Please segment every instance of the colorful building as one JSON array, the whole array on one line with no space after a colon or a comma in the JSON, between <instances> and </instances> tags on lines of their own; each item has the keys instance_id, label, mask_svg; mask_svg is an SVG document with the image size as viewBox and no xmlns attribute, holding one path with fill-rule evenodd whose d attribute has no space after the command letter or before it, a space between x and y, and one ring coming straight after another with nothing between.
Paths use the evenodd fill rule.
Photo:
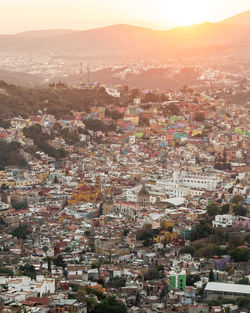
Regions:
<instances>
[{"instance_id":1,"label":"colorful building","mask_svg":"<svg viewBox=\"0 0 250 313\"><path fill-rule=\"evenodd\" d=\"M169 273L171 274L170 275L169 277L170 285L171 289L177 289L184 290L186 286L186 272L184 271L178 273L173 271Z\"/></svg>"}]
</instances>

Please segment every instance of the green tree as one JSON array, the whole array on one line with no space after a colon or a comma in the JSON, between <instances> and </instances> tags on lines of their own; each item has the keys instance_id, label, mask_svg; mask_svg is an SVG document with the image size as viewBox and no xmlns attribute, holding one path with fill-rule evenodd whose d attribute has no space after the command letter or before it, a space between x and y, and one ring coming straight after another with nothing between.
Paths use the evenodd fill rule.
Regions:
<instances>
[{"instance_id":1,"label":"green tree","mask_svg":"<svg viewBox=\"0 0 250 313\"><path fill-rule=\"evenodd\" d=\"M123 234L125 238L128 234L129 232L129 230L128 229L124 229Z\"/></svg>"},{"instance_id":2,"label":"green tree","mask_svg":"<svg viewBox=\"0 0 250 313\"><path fill-rule=\"evenodd\" d=\"M198 289L198 291L197 295L201 297L205 296L204 295L204 291L205 291L206 284L203 284L201 288Z\"/></svg>"},{"instance_id":3,"label":"green tree","mask_svg":"<svg viewBox=\"0 0 250 313\"><path fill-rule=\"evenodd\" d=\"M213 216L217 215L218 213L218 204L216 202L212 201L213 202L209 203L206 209L207 209L207 212L210 217Z\"/></svg>"},{"instance_id":4,"label":"green tree","mask_svg":"<svg viewBox=\"0 0 250 313\"><path fill-rule=\"evenodd\" d=\"M88 237L91 235L91 232L88 230L87 229L84 233L85 236Z\"/></svg>"},{"instance_id":5,"label":"green tree","mask_svg":"<svg viewBox=\"0 0 250 313\"><path fill-rule=\"evenodd\" d=\"M120 277L116 276L117 277L112 278L109 283L111 284L112 288L116 288L125 287L125 286L126 281L125 278Z\"/></svg>"},{"instance_id":6,"label":"green tree","mask_svg":"<svg viewBox=\"0 0 250 313\"><path fill-rule=\"evenodd\" d=\"M139 125L140 126L144 126L149 127L150 125L149 119L144 117L140 117L139 120L138 126Z\"/></svg>"},{"instance_id":7,"label":"green tree","mask_svg":"<svg viewBox=\"0 0 250 313\"><path fill-rule=\"evenodd\" d=\"M246 277L241 278L238 282L238 284L249 285L250 285L249 279Z\"/></svg>"},{"instance_id":8,"label":"green tree","mask_svg":"<svg viewBox=\"0 0 250 313\"><path fill-rule=\"evenodd\" d=\"M107 126L102 120L98 119L86 119L83 121L87 129L87 130L91 130L95 132L99 131L103 131L104 132L108 131L109 127L107 127Z\"/></svg>"},{"instance_id":9,"label":"green tree","mask_svg":"<svg viewBox=\"0 0 250 313\"><path fill-rule=\"evenodd\" d=\"M85 298L84 302L85 300L87 304L87 312L89 313L93 313L93 311L95 307L97 304L97 302L95 298L91 297L89 298Z\"/></svg>"},{"instance_id":10,"label":"green tree","mask_svg":"<svg viewBox=\"0 0 250 313\"><path fill-rule=\"evenodd\" d=\"M247 214L247 210L243 205L238 203L239 204L234 205L233 207L233 211L235 215L244 216L248 215Z\"/></svg>"},{"instance_id":11,"label":"green tree","mask_svg":"<svg viewBox=\"0 0 250 313\"><path fill-rule=\"evenodd\" d=\"M224 230L220 228L216 228L215 231L214 237L215 243L226 243L224 242L228 241L229 236L228 233L229 232L222 231Z\"/></svg>"},{"instance_id":12,"label":"green tree","mask_svg":"<svg viewBox=\"0 0 250 313\"><path fill-rule=\"evenodd\" d=\"M211 268L209 275L209 281L212 282L214 281L214 274L212 269Z\"/></svg>"},{"instance_id":13,"label":"green tree","mask_svg":"<svg viewBox=\"0 0 250 313\"><path fill-rule=\"evenodd\" d=\"M63 269L67 266L66 265L65 261L64 261L62 256L60 255L57 256L57 257L53 259L54 266L55 265L59 267L62 267Z\"/></svg>"},{"instance_id":14,"label":"green tree","mask_svg":"<svg viewBox=\"0 0 250 313\"><path fill-rule=\"evenodd\" d=\"M237 248L233 250L229 252L229 253L234 261L237 262L247 262L249 260L250 252L248 249L244 248Z\"/></svg>"},{"instance_id":15,"label":"green tree","mask_svg":"<svg viewBox=\"0 0 250 313\"><path fill-rule=\"evenodd\" d=\"M77 292L76 297L77 301L81 302L85 302L86 292L85 288L83 286L79 286L78 284L77 288Z\"/></svg>"},{"instance_id":16,"label":"green tree","mask_svg":"<svg viewBox=\"0 0 250 313\"><path fill-rule=\"evenodd\" d=\"M227 214L229 211L229 204L228 203L223 205L222 205L221 209L221 213L223 214Z\"/></svg>"},{"instance_id":17,"label":"green tree","mask_svg":"<svg viewBox=\"0 0 250 313\"><path fill-rule=\"evenodd\" d=\"M230 247L233 248L237 248L237 247L242 245L244 241L244 238L239 234L233 234L229 236L229 240L228 242Z\"/></svg>"},{"instance_id":18,"label":"green tree","mask_svg":"<svg viewBox=\"0 0 250 313\"><path fill-rule=\"evenodd\" d=\"M189 274L191 275L187 275L186 280L186 285L189 286L194 286L194 283L198 281L200 281L200 276L198 275L193 275Z\"/></svg>"},{"instance_id":19,"label":"green tree","mask_svg":"<svg viewBox=\"0 0 250 313\"><path fill-rule=\"evenodd\" d=\"M18 226L19 227L13 229L12 232L13 237L21 238L22 239L26 239L27 235L31 233L32 232L28 230L28 226L26 225L22 225Z\"/></svg>"},{"instance_id":20,"label":"green tree","mask_svg":"<svg viewBox=\"0 0 250 313\"><path fill-rule=\"evenodd\" d=\"M204 113L200 112L196 112L194 116L194 120L199 122L203 122L205 119Z\"/></svg>"},{"instance_id":21,"label":"green tree","mask_svg":"<svg viewBox=\"0 0 250 313\"><path fill-rule=\"evenodd\" d=\"M67 155L66 151L62 148L61 149L57 149L53 147L48 144L48 140L50 139L50 136L46 133L43 132L43 128L38 124L29 127L25 127L23 130L25 137L30 138L32 139L34 143L38 148L38 149L42 151L50 156L54 157L56 159L60 159L66 156Z\"/></svg>"},{"instance_id":22,"label":"green tree","mask_svg":"<svg viewBox=\"0 0 250 313\"><path fill-rule=\"evenodd\" d=\"M192 255L193 256L195 252L195 248L191 246L186 246L180 249L180 254L185 254L187 253Z\"/></svg>"},{"instance_id":23,"label":"green tree","mask_svg":"<svg viewBox=\"0 0 250 313\"><path fill-rule=\"evenodd\" d=\"M153 228L152 230L152 225L150 224L145 224L141 230L137 232L136 236L137 240L141 240L152 239L154 235Z\"/></svg>"},{"instance_id":24,"label":"green tree","mask_svg":"<svg viewBox=\"0 0 250 313\"><path fill-rule=\"evenodd\" d=\"M2 193L1 197L1 201L4 203L8 203L8 199L6 193L4 193L6 192Z\"/></svg>"},{"instance_id":25,"label":"green tree","mask_svg":"<svg viewBox=\"0 0 250 313\"><path fill-rule=\"evenodd\" d=\"M178 115L180 114L180 110L179 106L178 106L174 103L170 103L167 107L168 112L173 115Z\"/></svg>"},{"instance_id":26,"label":"green tree","mask_svg":"<svg viewBox=\"0 0 250 313\"><path fill-rule=\"evenodd\" d=\"M24 276L27 276L33 279L37 278L36 277L36 271L34 266L29 264L25 264L24 266L20 266L19 269L21 271L18 273Z\"/></svg>"},{"instance_id":27,"label":"green tree","mask_svg":"<svg viewBox=\"0 0 250 313\"><path fill-rule=\"evenodd\" d=\"M231 199L231 203L238 204L243 202L244 200L244 198L240 195L236 195Z\"/></svg>"},{"instance_id":28,"label":"green tree","mask_svg":"<svg viewBox=\"0 0 250 313\"><path fill-rule=\"evenodd\" d=\"M21 148L21 144L18 144L20 143L14 141L9 143L3 140L0 140L0 170L5 170L3 169L7 166L13 166L24 167L27 165L26 161L20 153ZM1 103L0 106L1 108Z\"/></svg>"},{"instance_id":29,"label":"green tree","mask_svg":"<svg viewBox=\"0 0 250 313\"><path fill-rule=\"evenodd\" d=\"M2 274L6 274L10 276L13 276L13 271L10 269L2 265L0 265L0 276Z\"/></svg>"},{"instance_id":30,"label":"green tree","mask_svg":"<svg viewBox=\"0 0 250 313\"><path fill-rule=\"evenodd\" d=\"M2 191L9 190L9 186L4 183L1 185L1 187Z\"/></svg>"},{"instance_id":31,"label":"green tree","mask_svg":"<svg viewBox=\"0 0 250 313\"><path fill-rule=\"evenodd\" d=\"M149 280L158 279L160 277L160 273L158 269L154 267L150 267L148 270L148 271L144 276L145 280Z\"/></svg>"},{"instance_id":32,"label":"green tree","mask_svg":"<svg viewBox=\"0 0 250 313\"><path fill-rule=\"evenodd\" d=\"M11 204L14 209L16 210L27 209L28 205L27 200L19 202L14 201L16 200L11 200Z\"/></svg>"},{"instance_id":33,"label":"green tree","mask_svg":"<svg viewBox=\"0 0 250 313\"><path fill-rule=\"evenodd\" d=\"M148 247L153 244L153 240L149 238L146 238L143 242L143 246L146 247Z\"/></svg>"},{"instance_id":34,"label":"green tree","mask_svg":"<svg viewBox=\"0 0 250 313\"><path fill-rule=\"evenodd\" d=\"M244 241L245 240L249 246L250 244L250 234L249 234L245 237Z\"/></svg>"},{"instance_id":35,"label":"green tree","mask_svg":"<svg viewBox=\"0 0 250 313\"><path fill-rule=\"evenodd\" d=\"M123 118L124 114L119 112L118 110L111 110L113 111L106 109L105 112L105 116L108 117L113 118L111 119L117 120Z\"/></svg>"},{"instance_id":36,"label":"green tree","mask_svg":"<svg viewBox=\"0 0 250 313\"><path fill-rule=\"evenodd\" d=\"M211 250L211 255L215 255L220 256L224 254L225 252L225 250L221 248L219 247L221 246L215 245Z\"/></svg>"},{"instance_id":37,"label":"green tree","mask_svg":"<svg viewBox=\"0 0 250 313\"><path fill-rule=\"evenodd\" d=\"M145 103L148 102L152 102L154 103L159 101L158 97L156 97L158 96L154 94L149 92L150 93L146 93L143 100L141 101Z\"/></svg>"},{"instance_id":38,"label":"green tree","mask_svg":"<svg viewBox=\"0 0 250 313\"><path fill-rule=\"evenodd\" d=\"M206 220L206 219L202 220L200 222L192 231L190 237L191 242L192 241L196 240L200 238L205 238L212 234L214 231L210 226Z\"/></svg>"},{"instance_id":39,"label":"green tree","mask_svg":"<svg viewBox=\"0 0 250 313\"><path fill-rule=\"evenodd\" d=\"M2 217L0 217L0 225L6 225L6 223Z\"/></svg>"},{"instance_id":40,"label":"green tree","mask_svg":"<svg viewBox=\"0 0 250 313\"><path fill-rule=\"evenodd\" d=\"M44 247L42 248L45 253L48 251L48 246L44 245L46 246L42 246Z\"/></svg>"},{"instance_id":41,"label":"green tree","mask_svg":"<svg viewBox=\"0 0 250 313\"><path fill-rule=\"evenodd\" d=\"M43 261L47 262L47 268L50 273L51 273L51 259L52 261L51 257L48 256L44 258Z\"/></svg>"},{"instance_id":42,"label":"green tree","mask_svg":"<svg viewBox=\"0 0 250 313\"><path fill-rule=\"evenodd\" d=\"M92 313L105 313L103 312L112 313L127 313L127 308L124 303L117 301L117 299L113 296L108 296L108 297L96 305Z\"/></svg>"}]
</instances>

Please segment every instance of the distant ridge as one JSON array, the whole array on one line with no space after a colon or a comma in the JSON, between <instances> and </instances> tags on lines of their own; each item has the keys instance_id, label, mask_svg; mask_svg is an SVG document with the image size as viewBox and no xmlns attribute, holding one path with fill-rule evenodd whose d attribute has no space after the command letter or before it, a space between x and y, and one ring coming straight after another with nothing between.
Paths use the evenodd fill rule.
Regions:
<instances>
[{"instance_id":1,"label":"distant ridge","mask_svg":"<svg viewBox=\"0 0 250 313\"><path fill-rule=\"evenodd\" d=\"M56 54L73 58L92 58L92 60L106 58L110 58L114 60L118 58L125 60L129 58L137 59L141 60L146 59L159 59L171 57L202 56L225 51L229 51L244 49L250 50L250 11L246 11L218 23L212 23L206 22L190 26L177 27L173 29L162 31L124 24L113 25L81 31L65 29L30 31L12 35L0 35L0 54L38 54L54 52Z\"/></svg>"},{"instance_id":2,"label":"distant ridge","mask_svg":"<svg viewBox=\"0 0 250 313\"><path fill-rule=\"evenodd\" d=\"M243 12L242 12L236 15L223 20L220 22L223 23L237 24L244 25L249 25L250 23L250 10L247 11Z\"/></svg>"},{"instance_id":3,"label":"distant ridge","mask_svg":"<svg viewBox=\"0 0 250 313\"><path fill-rule=\"evenodd\" d=\"M66 29L49 29L47 30L40 30L26 31L14 34L14 36L33 36L37 37L52 36L65 35L70 34L76 32L76 30Z\"/></svg>"}]
</instances>

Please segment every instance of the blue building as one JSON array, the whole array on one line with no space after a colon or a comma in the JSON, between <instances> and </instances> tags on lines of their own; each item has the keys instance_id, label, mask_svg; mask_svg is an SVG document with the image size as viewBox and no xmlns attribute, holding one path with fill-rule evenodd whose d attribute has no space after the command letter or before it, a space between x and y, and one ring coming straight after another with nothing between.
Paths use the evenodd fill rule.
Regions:
<instances>
[{"instance_id":1,"label":"blue building","mask_svg":"<svg viewBox=\"0 0 250 313\"><path fill-rule=\"evenodd\" d=\"M188 305L190 304L194 304L196 300L196 289L194 287L190 286L186 286L186 288L184 290L184 294L182 298L182 304Z\"/></svg>"}]
</instances>

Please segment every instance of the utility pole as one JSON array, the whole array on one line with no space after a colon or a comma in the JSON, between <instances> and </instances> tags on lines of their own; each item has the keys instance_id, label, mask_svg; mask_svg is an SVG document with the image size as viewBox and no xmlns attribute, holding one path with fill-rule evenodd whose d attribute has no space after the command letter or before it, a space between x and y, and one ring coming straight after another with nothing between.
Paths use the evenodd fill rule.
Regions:
<instances>
[{"instance_id":1,"label":"utility pole","mask_svg":"<svg viewBox=\"0 0 250 313\"><path fill-rule=\"evenodd\" d=\"M87 82L89 85L90 81L90 76L89 65L87 65Z\"/></svg>"},{"instance_id":2,"label":"utility pole","mask_svg":"<svg viewBox=\"0 0 250 313\"><path fill-rule=\"evenodd\" d=\"M83 66L81 62L80 65L79 71L80 75L80 88L83 84Z\"/></svg>"}]
</instances>

